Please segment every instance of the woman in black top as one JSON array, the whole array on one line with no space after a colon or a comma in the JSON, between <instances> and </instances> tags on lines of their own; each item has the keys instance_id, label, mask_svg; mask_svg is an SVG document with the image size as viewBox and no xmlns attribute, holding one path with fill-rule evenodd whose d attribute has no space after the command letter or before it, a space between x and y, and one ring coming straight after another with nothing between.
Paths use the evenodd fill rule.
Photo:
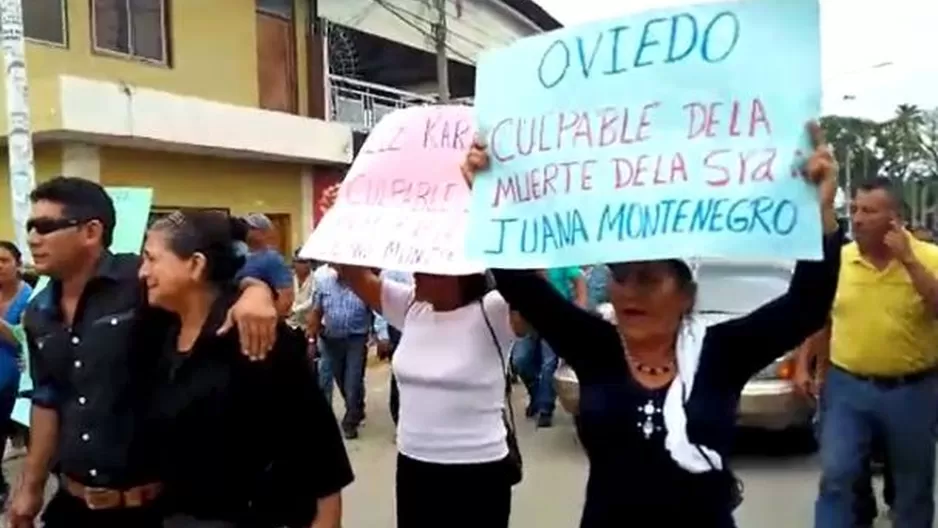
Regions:
<instances>
[{"instance_id":1,"label":"woman in black top","mask_svg":"<svg viewBox=\"0 0 938 528\"><path fill-rule=\"evenodd\" d=\"M805 170L808 179L818 185L824 224L824 261L798 263L787 293L748 315L708 327L692 315L696 290L690 266L678 259L611 264L610 299L615 309L615 326L573 305L532 271L492 270L500 293L575 371L580 381L579 433L591 464L581 527L596 528L693 526L697 528L727 528L735 526L732 514L738 487L726 464L732 441L739 395L750 377L823 326L834 297L839 266L840 234L832 205L835 189L836 168L817 127L811 126L816 149ZM477 145L468 155L464 171L470 185L475 171L487 165L485 150Z\"/></svg>"},{"instance_id":2,"label":"woman in black top","mask_svg":"<svg viewBox=\"0 0 938 528\"><path fill-rule=\"evenodd\" d=\"M244 261L234 251L228 217L214 212L175 213L154 223L147 233L140 276L146 283L149 302L178 316L164 348L164 357L158 373L155 412L165 456L163 462L167 528L259 528L288 527L339 528L341 520L341 490L354 479L335 419L307 365L304 339L280 323L275 347L263 361L253 361L240 352L237 336L216 334L237 294L225 289Z\"/></svg>"}]
</instances>

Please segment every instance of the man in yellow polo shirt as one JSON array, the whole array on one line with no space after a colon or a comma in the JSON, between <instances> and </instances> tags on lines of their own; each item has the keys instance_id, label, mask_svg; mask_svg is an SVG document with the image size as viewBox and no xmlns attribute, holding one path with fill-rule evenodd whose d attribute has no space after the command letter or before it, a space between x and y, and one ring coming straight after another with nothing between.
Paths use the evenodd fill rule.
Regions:
<instances>
[{"instance_id":1,"label":"man in yellow polo shirt","mask_svg":"<svg viewBox=\"0 0 938 528\"><path fill-rule=\"evenodd\" d=\"M829 368L820 394L820 439L822 478L815 513L815 528L854 528L854 482L863 474L874 435L883 440L895 483L894 525L905 528L932 528L934 509L935 426L938 403L938 246L916 240L901 226L901 202L888 179L876 179L860 187L855 196L851 220L856 241L843 247L841 272L831 316Z\"/></svg>"}]
</instances>

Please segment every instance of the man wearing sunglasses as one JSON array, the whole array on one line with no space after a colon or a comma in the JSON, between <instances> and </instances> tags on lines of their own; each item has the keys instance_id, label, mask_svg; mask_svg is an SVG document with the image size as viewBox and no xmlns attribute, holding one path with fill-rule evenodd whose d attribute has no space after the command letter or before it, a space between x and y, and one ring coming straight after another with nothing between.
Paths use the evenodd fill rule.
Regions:
<instances>
[{"instance_id":1,"label":"man wearing sunglasses","mask_svg":"<svg viewBox=\"0 0 938 528\"><path fill-rule=\"evenodd\" d=\"M78 178L57 177L41 184L31 193L32 211L27 225L28 241L37 273L51 277L50 285L34 297L24 316L33 381L30 444L24 468L8 513L11 528L30 528L42 505L45 486L54 459L59 490L46 509L42 519L46 528L123 527L145 528L161 526L159 507L162 491L158 476L158 432L147 418L151 394L150 383L170 322L168 314L146 306L146 293L137 276L139 257L128 254L112 254L108 249L112 241L116 218L113 201L99 184ZM236 326L246 355L263 355L272 345L277 315L270 289L262 282L248 278L241 283L243 294L222 330Z\"/></svg>"}]
</instances>

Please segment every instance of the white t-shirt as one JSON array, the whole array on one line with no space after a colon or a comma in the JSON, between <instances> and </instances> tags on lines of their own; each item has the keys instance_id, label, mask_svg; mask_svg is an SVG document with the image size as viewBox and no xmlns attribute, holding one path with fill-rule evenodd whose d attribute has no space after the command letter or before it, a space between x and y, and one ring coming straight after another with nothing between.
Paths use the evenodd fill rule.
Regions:
<instances>
[{"instance_id":1,"label":"white t-shirt","mask_svg":"<svg viewBox=\"0 0 938 528\"><path fill-rule=\"evenodd\" d=\"M449 312L436 312L428 302L414 302L414 287L386 280L382 284L382 312L388 323L402 331L402 338L393 356L392 367L399 387L400 407L397 442L401 454L420 461L445 464L479 463L500 460L507 456L506 431L503 419L505 381L499 354L483 316L482 305L494 330L507 365L513 336L510 326L508 305L497 291L488 293L483 300Z\"/></svg>"}]
</instances>

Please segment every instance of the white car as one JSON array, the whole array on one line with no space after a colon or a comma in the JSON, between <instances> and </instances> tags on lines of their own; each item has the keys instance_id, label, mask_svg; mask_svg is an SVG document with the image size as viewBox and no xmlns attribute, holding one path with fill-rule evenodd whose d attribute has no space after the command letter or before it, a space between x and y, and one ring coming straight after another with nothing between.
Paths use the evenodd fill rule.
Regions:
<instances>
[{"instance_id":1,"label":"white car","mask_svg":"<svg viewBox=\"0 0 938 528\"><path fill-rule=\"evenodd\" d=\"M786 291L793 271L794 263L711 260L697 260L693 266L698 288L695 316L713 324L747 314ZM741 396L737 423L742 426L778 431L789 430L810 433L814 408L811 402L797 394L792 383L793 365L792 353L788 353L758 373L745 385ZM575 373L566 365L562 364L555 373L554 382L562 407L575 416L578 412L579 390ZM600 315L612 322L614 316L612 306L607 304L599 307Z\"/></svg>"}]
</instances>

